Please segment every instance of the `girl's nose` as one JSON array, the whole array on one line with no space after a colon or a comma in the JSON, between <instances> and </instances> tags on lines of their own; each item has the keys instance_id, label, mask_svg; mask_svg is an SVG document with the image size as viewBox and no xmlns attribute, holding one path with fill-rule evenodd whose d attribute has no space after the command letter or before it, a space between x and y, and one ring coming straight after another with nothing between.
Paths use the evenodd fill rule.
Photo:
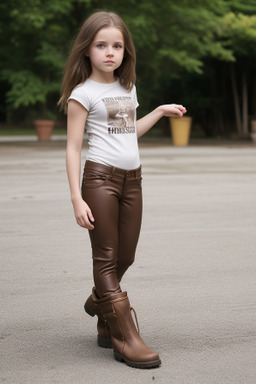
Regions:
<instances>
[{"instance_id":1,"label":"girl's nose","mask_svg":"<svg viewBox=\"0 0 256 384\"><path fill-rule=\"evenodd\" d=\"M106 55L109 56L113 56L113 51L112 47L108 47L107 50Z\"/></svg>"}]
</instances>

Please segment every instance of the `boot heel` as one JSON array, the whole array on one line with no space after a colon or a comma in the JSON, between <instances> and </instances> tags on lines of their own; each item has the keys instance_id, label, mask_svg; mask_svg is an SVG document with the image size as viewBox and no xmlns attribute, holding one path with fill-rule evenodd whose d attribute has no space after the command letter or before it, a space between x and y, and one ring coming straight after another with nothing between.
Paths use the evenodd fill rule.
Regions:
<instances>
[{"instance_id":1,"label":"boot heel","mask_svg":"<svg viewBox=\"0 0 256 384\"><path fill-rule=\"evenodd\" d=\"M103 348L112 348L112 342L111 338L108 339L100 337L99 335L98 338L98 345Z\"/></svg>"},{"instance_id":2,"label":"boot heel","mask_svg":"<svg viewBox=\"0 0 256 384\"><path fill-rule=\"evenodd\" d=\"M96 316L95 315L95 314L89 306L88 307L87 301L84 305L84 309L86 313L92 317Z\"/></svg>"},{"instance_id":3,"label":"boot heel","mask_svg":"<svg viewBox=\"0 0 256 384\"><path fill-rule=\"evenodd\" d=\"M122 356L123 355L121 355L115 351L114 352L114 358L119 362L123 362L124 360Z\"/></svg>"}]
</instances>

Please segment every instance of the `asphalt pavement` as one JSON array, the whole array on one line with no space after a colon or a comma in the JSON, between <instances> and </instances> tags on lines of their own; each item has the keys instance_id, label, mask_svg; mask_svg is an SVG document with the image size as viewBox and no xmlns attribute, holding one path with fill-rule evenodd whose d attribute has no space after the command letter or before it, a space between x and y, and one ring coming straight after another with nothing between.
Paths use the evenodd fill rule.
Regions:
<instances>
[{"instance_id":1,"label":"asphalt pavement","mask_svg":"<svg viewBox=\"0 0 256 384\"><path fill-rule=\"evenodd\" d=\"M160 368L148 370L134 369L114 360L112 350L99 348L96 342L96 319L84 314L83 303L93 288L91 250L87 231L78 227L74 220L65 169L65 141L56 141L48 143L5 141L0 142L0 217L1 247L0 376L0 384L44 384L48 383L71 384L151 384L256 384L256 235L256 145L189 146L181 148L159 142L142 144L140 149L143 172L144 210L142 229L135 262L123 279L122 289L127 290L132 305L136 310L143 340L160 354L162 364Z\"/></svg>"}]
</instances>

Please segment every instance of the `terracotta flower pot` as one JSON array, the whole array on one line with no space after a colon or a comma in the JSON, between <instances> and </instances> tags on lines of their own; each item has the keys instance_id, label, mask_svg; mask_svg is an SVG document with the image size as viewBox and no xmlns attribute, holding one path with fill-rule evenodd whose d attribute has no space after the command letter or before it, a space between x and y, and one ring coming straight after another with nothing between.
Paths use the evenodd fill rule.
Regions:
<instances>
[{"instance_id":1,"label":"terracotta flower pot","mask_svg":"<svg viewBox=\"0 0 256 384\"><path fill-rule=\"evenodd\" d=\"M34 123L37 135L39 141L50 141L55 123L55 121L53 120L46 120L36 119L38 120L34 120Z\"/></svg>"},{"instance_id":2,"label":"terracotta flower pot","mask_svg":"<svg viewBox=\"0 0 256 384\"><path fill-rule=\"evenodd\" d=\"M170 124L173 143L176 146L187 146L189 142L190 132L192 123L192 119L193 118L185 116L187 117L177 118L170 118Z\"/></svg>"}]
</instances>

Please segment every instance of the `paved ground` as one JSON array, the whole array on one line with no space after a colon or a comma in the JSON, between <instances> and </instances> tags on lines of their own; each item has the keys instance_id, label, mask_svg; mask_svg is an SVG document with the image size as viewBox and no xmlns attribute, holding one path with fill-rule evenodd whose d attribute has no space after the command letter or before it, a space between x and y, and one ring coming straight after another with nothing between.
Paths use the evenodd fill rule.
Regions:
<instances>
[{"instance_id":1,"label":"paved ground","mask_svg":"<svg viewBox=\"0 0 256 384\"><path fill-rule=\"evenodd\" d=\"M123 281L123 289L128 291L132 305L136 308L142 336L146 343L161 354L162 367L150 370L133 369L115 361L110 350L101 349L96 344L96 320L83 313L83 303L92 287L91 252L87 233L75 224L66 180L64 158L64 142L47 144L29 143L0 143L0 175L1 187L0 204L1 256L1 304L0 327L1 363L0 382L11 384L43 384L47 383L78 384L156 383L167 384L255 384L256 380L256 281L255 277L256 259L255 253L256 205L256 146L235 147L199 147L175 148L169 145L141 145L141 157L144 173L144 221L136 261Z\"/></svg>"}]
</instances>

